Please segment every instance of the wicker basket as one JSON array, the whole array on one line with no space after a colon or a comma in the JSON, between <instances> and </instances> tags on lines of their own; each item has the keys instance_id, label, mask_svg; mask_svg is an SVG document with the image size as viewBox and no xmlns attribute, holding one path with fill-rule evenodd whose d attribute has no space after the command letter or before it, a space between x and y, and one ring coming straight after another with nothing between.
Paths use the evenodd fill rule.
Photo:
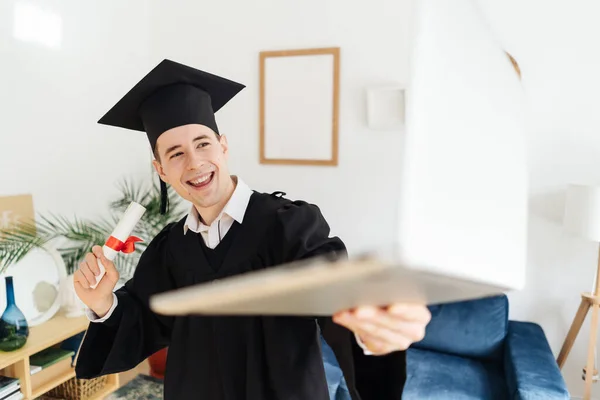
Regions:
<instances>
[{"instance_id":1,"label":"wicker basket","mask_svg":"<svg viewBox=\"0 0 600 400\"><path fill-rule=\"evenodd\" d=\"M108 378L107 375L92 379L81 379L73 378L56 387L47 393L50 396L54 396L64 398L70 400L85 400L90 398L95 394L102 390L106 386Z\"/></svg>"}]
</instances>

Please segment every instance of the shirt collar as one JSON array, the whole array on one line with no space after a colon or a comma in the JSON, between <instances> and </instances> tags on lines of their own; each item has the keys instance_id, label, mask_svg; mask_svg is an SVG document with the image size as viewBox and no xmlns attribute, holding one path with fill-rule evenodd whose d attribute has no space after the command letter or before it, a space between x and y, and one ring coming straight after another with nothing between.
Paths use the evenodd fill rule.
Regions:
<instances>
[{"instance_id":1,"label":"shirt collar","mask_svg":"<svg viewBox=\"0 0 600 400\"><path fill-rule=\"evenodd\" d=\"M216 221L220 220L224 215L227 215L236 221L241 224L242 222L253 191L247 186L243 180L238 177L233 177L238 181L231 197L217 218ZM192 205L186 219L184 226L184 234L187 234L188 229L198 233L204 230L208 230L208 228L201 220L198 212L195 206Z\"/></svg>"}]
</instances>

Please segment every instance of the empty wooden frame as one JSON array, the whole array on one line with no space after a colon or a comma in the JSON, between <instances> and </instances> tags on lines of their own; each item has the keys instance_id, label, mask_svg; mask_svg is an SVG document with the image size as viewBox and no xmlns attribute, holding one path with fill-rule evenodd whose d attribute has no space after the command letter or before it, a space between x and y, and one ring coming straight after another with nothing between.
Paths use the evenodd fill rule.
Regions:
<instances>
[{"instance_id":1,"label":"empty wooden frame","mask_svg":"<svg viewBox=\"0 0 600 400\"><path fill-rule=\"evenodd\" d=\"M321 48L312 49L260 52L260 164L321 165L334 166L338 164L339 81L340 48Z\"/></svg>"}]
</instances>

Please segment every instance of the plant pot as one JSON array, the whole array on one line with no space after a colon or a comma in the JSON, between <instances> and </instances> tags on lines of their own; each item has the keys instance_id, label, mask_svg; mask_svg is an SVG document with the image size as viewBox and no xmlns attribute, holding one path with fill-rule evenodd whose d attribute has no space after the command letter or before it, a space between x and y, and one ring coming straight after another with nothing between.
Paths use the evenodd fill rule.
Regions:
<instances>
[{"instance_id":1,"label":"plant pot","mask_svg":"<svg viewBox=\"0 0 600 400\"><path fill-rule=\"evenodd\" d=\"M13 280L13 276L5 276L6 290L6 307L0 319L0 350L5 351L13 351L19 349L25 345L29 334L29 327L25 317L21 310L16 306L14 293Z\"/></svg>"},{"instance_id":2,"label":"plant pot","mask_svg":"<svg viewBox=\"0 0 600 400\"><path fill-rule=\"evenodd\" d=\"M150 368L150 376L160 379L164 379L164 376L166 368L166 363L168 351L168 348L164 348L151 355L148 359L149 364Z\"/></svg>"}]
</instances>

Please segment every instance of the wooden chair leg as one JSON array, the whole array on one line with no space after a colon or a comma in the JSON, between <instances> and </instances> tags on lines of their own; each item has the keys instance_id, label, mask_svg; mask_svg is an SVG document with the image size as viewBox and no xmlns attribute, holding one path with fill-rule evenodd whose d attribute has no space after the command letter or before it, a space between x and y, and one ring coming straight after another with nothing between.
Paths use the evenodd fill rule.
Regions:
<instances>
[{"instance_id":1,"label":"wooden chair leg","mask_svg":"<svg viewBox=\"0 0 600 400\"><path fill-rule=\"evenodd\" d=\"M565 340L558 356L557 361L559 367L561 370L571 350L582 325L586 317L588 312L591 305L588 299L582 296L581 302Z\"/></svg>"},{"instance_id":2,"label":"wooden chair leg","mask_svg":"<svg viewBox=\"0 0 600 400\"><path fill-rule=\"evenodd\" d=\"M588 349L588 353L586 369L585 387L584 398L586 400L591 399L591 392L593 380L593 376L595 371L594 365L595 357L595 351L597 332L598 318L598 314L600 309L600 305L594 304L592 307L592 316L590 330L590 335Z\"/></svg>"}]
</instances>

